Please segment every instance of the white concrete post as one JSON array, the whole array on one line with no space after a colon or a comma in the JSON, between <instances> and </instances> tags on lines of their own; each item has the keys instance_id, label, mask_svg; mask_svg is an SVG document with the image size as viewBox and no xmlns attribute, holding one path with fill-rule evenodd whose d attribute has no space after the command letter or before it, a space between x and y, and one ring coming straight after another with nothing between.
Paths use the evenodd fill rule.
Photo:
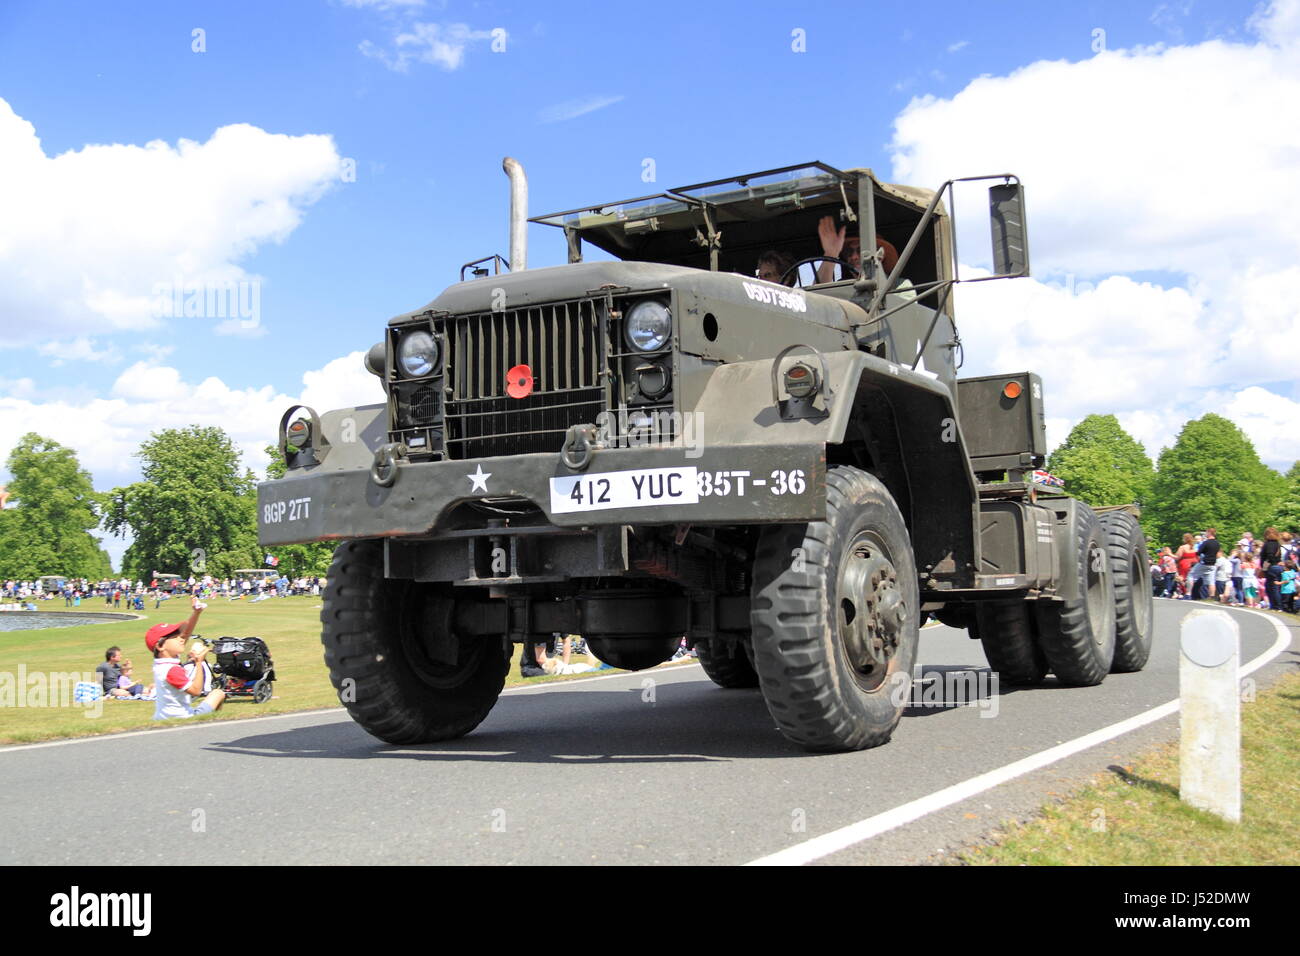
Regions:
<instances>
[{"instance_id":1,"label":"white concrete post","mask_svg":"<svg viewBox=\"0 0 1300 956\"><path fill-rule=\"evenodd\" d=\"M1180 796L1183 801L1234 822L1241 822L1240 728L1240 704L1238 683L1239 635L1237 624L1226 611L1198 610L1184 618L1181 629L1180 682L1181 714Z\"/></svg>"}]
</instances>

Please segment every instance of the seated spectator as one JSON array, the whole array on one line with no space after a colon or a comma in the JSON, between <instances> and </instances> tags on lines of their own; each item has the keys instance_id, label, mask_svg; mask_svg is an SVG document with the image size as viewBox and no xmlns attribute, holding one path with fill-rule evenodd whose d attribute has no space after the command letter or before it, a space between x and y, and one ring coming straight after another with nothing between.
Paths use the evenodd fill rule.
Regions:
<instances>
[{"instance_id":1,"label":"seated spectator","mask_svg":"<svg viewBox=\"0 0 1300 956\"><path fill-rule=\"evenodd\" d=\"M126 691L130 697L152 697L155 689L151 686L147 688L133 677L133 663L128 659L121 663L121 675L118 682L118 689Z\"/></svg>"},{"instance_id":2,"label":"seated spectator","mask_svg":"<svg viewBox=\"0 0 1300 956\"><path fill-rule=\"evenodd\" d=\"M158 624L148 630L145 637L146 646L154 655L154 670L157 698L154 720L197 716L213 712L221 707L226 693L221 689L212 690L196 708L190 704L191 698L203 692L207 669L202 664L209 648L199 642L189 652L189 660L195 666L189 671L181 664L180 657L206 605L193 598L191 615L185 624Z\"/></svg>"},{"instance_id":3,"label":"seated spectator","mask_svg":"<svg viewBox=\"0 0 1300 956\"><path fill-rule=\"evenodd\" d=\"M100 675L104 696L121 697L130 697L131 693L121 688L119 684L122 673L120 666L121 658L121 651L119 646L112 646L105 653L105 661L96 667L96 673Z\"/></svg>"}]
</instances>

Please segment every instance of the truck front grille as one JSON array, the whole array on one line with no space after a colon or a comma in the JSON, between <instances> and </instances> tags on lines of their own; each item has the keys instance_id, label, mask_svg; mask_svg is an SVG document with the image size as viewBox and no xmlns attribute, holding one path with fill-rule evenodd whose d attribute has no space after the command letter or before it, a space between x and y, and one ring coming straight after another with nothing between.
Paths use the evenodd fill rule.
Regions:
<instances>
[{"instance_id":1,"label":"truck front grille","mask_svg":"<svg viewBox=\"0 0 1300 956\"><path fill-rule=\"evenodd\" d=\"M446 456L457 459L559 451L569 425L594 422L607 405L606 388L607 345L599 316L600 300L585 299L516 310L451 317L443 320L447 353L448 391L444 409ZM528 365L535 380L530 394L518 400L506 393L506 372L517 365Z\"/></svg>"}]
</instances>

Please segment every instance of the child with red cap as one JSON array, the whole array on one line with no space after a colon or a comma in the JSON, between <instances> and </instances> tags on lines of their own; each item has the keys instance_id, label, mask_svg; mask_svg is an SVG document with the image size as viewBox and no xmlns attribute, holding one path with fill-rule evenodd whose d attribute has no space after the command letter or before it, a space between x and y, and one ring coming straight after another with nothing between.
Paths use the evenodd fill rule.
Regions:
<instances>
[{"instance_id":1,"label":"child with red cap","mask_svg":"<svg viewBox=\"0 0 1300 956\"><path fill-rule=\"evenodd\" d=\"M157 701L154 720L204 715L219 709L224 701L225 692L217 688L207 695L199 706L191 707L190 698L203 693L205 673L203 662L208 648L200 643L189 651L189 658L193 665L191 674L181 663L179 656L192 633L206 605L194 598L192 602L192 614L184 624L158 624L148 630L145 637L146 646L154 655L154 675L156 686Z\"/></svg>"}]
</instances>

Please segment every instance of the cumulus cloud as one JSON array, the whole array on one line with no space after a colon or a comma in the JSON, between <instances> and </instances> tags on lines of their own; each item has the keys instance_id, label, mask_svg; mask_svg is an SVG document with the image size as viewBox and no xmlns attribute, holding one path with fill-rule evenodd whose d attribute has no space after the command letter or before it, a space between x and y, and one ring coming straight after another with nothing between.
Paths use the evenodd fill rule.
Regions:
<instances>
[{"instance_id":1,"label":"cumulus cloud","mask_svg":"<svg viewBox=\"0 0 1300 956\"><path fill-rule=\"evenodd\" d=\"M6 329L5 346L28 345L56 338L149 328L159 324L158 289L176 284L225 284L255 281L238 263L266 243L282 243L300 223L305 210L337 180L339 157L331 137L322 135L287 136L243 124L219 127L206 142L89 145L52 157L45 155L35 129L0 98L0 276L0 315ZM102 352L86 337L82 358L100 357Z\"/></svg>"},{"instance_id":2,"label":"cumulus cloud","mask_svg":"<svg viewBox=\"0 0 1300 956\"><path fill-rule=\"evenodd\" d=\"M82 466L91 471L97 488L104 489L138 479L138 462L132 456L152 431L194 424L223 427L241 449L244 464L263 475L267 463L262 448L275 442L275 429L284 410L295 402L310 405L319 411L384 401L384 395L377 377L363 370L363 351L341 357L303 375L301 389L295 394L280 393L271 385L235 389L213 375L200 381L187 381L177 369L147 359L132 364L119 374L106 397L77 400L43 394L30 379L0 381L0 449L10 449L27 431L37 431L77 451Z\"/></svg>"},{"instance_id":3,"label":"cumulus cloud","mask_svg":"<svg viewBox=\"0 0 1300 956\"><path fill-rule=\"evenodd\" d=\"M1025 181L1031 256L1037 278L960 287L956 297L970 375L1031 368L1043 373L1053 444L1065 438L1063 430L1090 412L1115 412L1153 454L1173 441L1183 422L1211 410L1237 420L1269 463L1286 466L1295 456L1279 438L1293 428L1295 395L1279 395L1277 383L1296 381L1293 344L1300 334L1300 223L1288 211L1300 207L1300 123L1288 122L1300 100L1300 1L1279 0L1251 18L1252 42L1207 41L1196 45L1108 51L1082 62L1037 61L1002 77L981 76L949 99L915 98L897 118L892 146L895 179L932 187L953 176L1011 171ZM957 200L961 252L968 265L988 266L987 210L980 188L968 188Z\"/></svg>"}]
</instances>

